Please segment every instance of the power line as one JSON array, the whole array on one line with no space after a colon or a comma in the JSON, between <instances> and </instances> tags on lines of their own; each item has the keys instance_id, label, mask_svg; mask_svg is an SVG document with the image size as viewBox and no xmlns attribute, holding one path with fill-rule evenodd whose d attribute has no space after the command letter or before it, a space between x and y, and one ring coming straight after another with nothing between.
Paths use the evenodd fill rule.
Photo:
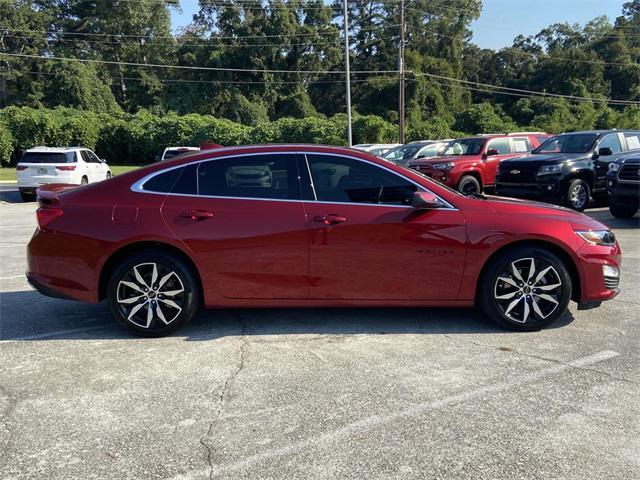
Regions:
<instances>
[{"instance_id":1,"label":"power line","mask_svg":"<svg viewBox=\"0 0 640 480\"><path fill-rule=\"evenodd\" d=\"M640 105L640 101L636 101L613 99L605 99L593 97L587 97L571 95L567 95L536 91L499 86L483 83L426 73L413 72L415 76L420 76L451 81L459 83L475 85L496 90L502 90L515 93L526 94L530 96L561 98L572 100L586 101L602 103L607 103L621 105Z\"/></svg>"},{"instance_id":2,"label":"power line","mask_svg":"<svg viewBox=\"0 0 640 480\"><path fill-rule=\"evenodd\" d=\"M320 80L292 81L278 80L264 81L257 81L223 80L182 79L162 78L155 78L152 80L164 83L210 84L229 84L233 85L256 84L262 85L269 84L298 84L302 83L315 84L343 84L344 80ZM20 74L28 74L52 76L56 74L52 72L32 71L22 71L16 70L15 73ZM147 81L149 80L137 77L122 77L122 80L133 81ZM369 81L366 79L355 79L350 82L363 83ZM105 77L115 80L121 80L120 76L112 76L110 75ZM0 73L14 73L9 70L5 69L0 69Z\"/></svg>"},{"instance_id":3,"label":"power line","mask_svg":"<svg viewBox=\"0 0 640 480\"><path fill-rule=\"evenodd\" d=\"M335 70L294 70L272 69L254 69L223 67L209 67L178 65L153 64L130 62L123 62L92 59L84 59L35 55L15 53L0 52L0 55L12 57L27 58L75 62L104 64L156 68L171 68L188 70L217 71L247 73L280 73L285 74L289 73L304 74L335 74L344 75L345 71ZM362 70L358 71L352 71L352 73L361 74L397 74L397 70Z\"/></svg>"}]
</instances>

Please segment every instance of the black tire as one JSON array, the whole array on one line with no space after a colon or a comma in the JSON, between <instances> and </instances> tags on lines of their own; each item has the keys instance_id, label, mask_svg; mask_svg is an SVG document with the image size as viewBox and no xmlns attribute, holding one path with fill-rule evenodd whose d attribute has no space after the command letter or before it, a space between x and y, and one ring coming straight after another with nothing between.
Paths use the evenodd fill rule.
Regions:
<instances>
[{"instance_id":1,"label":"black tire","mask_svg":"<svg viewBox=\"0 0 640 480\"><path fill-rule=\"evenodd\" d=\"M144 337L159 337L168 335L187 324L197 312L200 301L200 284L190 265L178 256L160 249L150 249L127 257L113 272L108 284L107 297L112 315L122 326ZM155 279L153 273L154 265L156 269ZM136 269L141 280L135 274ZM125 302L125 300L135 300L132 302Z\"/></svg>"},{"instance_id":2,"label":"black tire","mask_svg":"<svg viewBox=\"0 0 640 480\"><path fill-rule=\"evenodd\" d=\"M628 219L633 217L637 213L638 209L637 207L623 206L612 203L610 203L609 208L611 214L615 217L621 219Z\"/></svg>"},{"instance_id":3,"label":"black tire","mask_svg":"<svg viewBox=\"0 0 640 480\"><path fill-rule=\"evenodd\" d=\"M579 179L575 179L570 182L565 195L565 205L570 208L579 211L585 210L589 203L590 197L590 189L589 185L585 180Z\"/></svg>"},{"instance_id":4,"label":"black tire","mask_svg":"<svg viewBox=\"0 0 640 480\"><path fill-rule=\"evenodd\" d=\"M20 194L22 201L27 202L32 202L36 200L37 198L37 196L35 194L21 191Z\"/></svg>"},{"instance_id":5,"label":"black tire","mask_svg":"<svg viewBox=\"0 0 640 480\"><path fill-rule=\"evenodd\" d=\"M88 182L88 178L85 176L83 176L81 180L81 185L86 185L90 182Z\"/></svg>"},{"instance_id":6,"label":"black tire","mask_svg":"<svg viewBox=\"0 0 640 480\"><path fill-rule=\"evenodd\" d=\"M539 330L555 322L566 310L572 295L572 284L570 275L564 263L554 254L540 247L518 247L506 251L490 261L481 278L478 287L478 302L481 308L492 321L506 328L517 331L534 331ZM534 262L534 270L531 276L531 258ZM520 277L519 279L514 271L514 265ZM537 276L546 271L541 278ZM558 287L550 288L558 283Z\"/></svg>"},{"instance_id":7,"label":"black tire","mask_svg":"<svg viewBox=\"0 0 640 480\"><path fill-rule=\"evenodd\" d=\"M479 181L473 176L469 175L464 175L461 179L458 184L457 190L464 194L478 194L482 193L482 189Z\"/></svg>"},{"instance_id":8,"label":"black tire","mask_svg":"<svg viewBox=\"0 0 640 480\"><path fill-rule=\"evenodd\" d=\"M110 179L112 176L112 174L109 170L106 174L106 179Z\"/></svg>"}]
</instances>

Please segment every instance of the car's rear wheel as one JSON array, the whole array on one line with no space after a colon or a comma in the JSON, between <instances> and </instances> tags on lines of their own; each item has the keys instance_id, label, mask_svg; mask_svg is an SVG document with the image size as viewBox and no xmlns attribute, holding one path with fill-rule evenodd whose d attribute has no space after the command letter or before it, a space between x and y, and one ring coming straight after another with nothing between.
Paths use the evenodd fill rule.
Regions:
<instances>
[{"instance_id":1,"label":"car's rear wheel","mask_svg":"<svg viewBox=\"0 0 640 480\"><path fill-rule=\"evenodd\" d=\"M470 175L464 175L458 184L458 191L466 195L475 194L481 194L482 190L480 183L476 178Z\"/></svg>"},{"instance_id":2,"label":"car's rear wheel","mask_svg":"<svg viewBox=\"0 0 640 480\"><path fill-rule=\"evenodd\" d=\"M565 202L568 207L578 211L583 211L588 205L590 198L590 190L589 185L585 180L579 179L574 179L569 184L565 197Z\"/></svg>"},{"instance_id":3,"label":"car's rear wheel","mask_svg":"<svg viewBox=\"0 0 640 480\"><path fill-rule=\"evenodd\" d=\"M88 178L85 176L84 175L81 179L81 185L86 185L90 182L88 182Z\"/></svg>"},{"instance_id":4,"label":"car's rear wheel","mask_svg":"<svg viewBox=\"0 0 640 480\"><path fill-rule=\"evenodd\" d=\"M635 207L623 206L612 203L610 203L609 208L610 212L614 217L622 219L627 219L633 217L638 210L639 209Z\"/></svg>"},{"instance_id":5,"label":"car's rear wheel","mask_svg":"<svg viewBox=\"0 0 640 480\"><path fill-rule=\"evenodd\" d=\"M520 331L534 331L546 327L558 319L566 310L572 294L572 284L570 275L564 263L555 255L548 251L538 247L526 248L522 247L507 251L491 261L481 279L478 291L479 303L486 314L495 322L510 329Z\"/></svg>"},{"instance_id":6,"label":"car's rear wheel","mask_svg":"<svg viewBox=\"0 0 640 480\"><path fill-rule=\"evenodd\" d=\"M184 260L177 256L162 250L152 249L129 257L115 268L108 285L107 297L113 317L123 326L142 336L157 337L170 334L190 321L198 309L200 294L199 282L192 269Z\"/></svg>"}]
</instances>

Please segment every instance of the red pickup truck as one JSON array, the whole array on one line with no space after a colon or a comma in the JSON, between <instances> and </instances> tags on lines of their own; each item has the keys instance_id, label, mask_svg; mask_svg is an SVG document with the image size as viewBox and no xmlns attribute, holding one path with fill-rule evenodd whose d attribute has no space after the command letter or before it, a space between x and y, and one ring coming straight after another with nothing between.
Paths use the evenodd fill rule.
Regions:
<instances>
[{"instance_id":1,"label":"red pickup truck","mask_svg":"<svg viewBox=\"0 0 640 480\"><path fill-rule=\"evenodd\" d=\"M406 165L465 194L478 194L486 190L493 190L497 168L501 160L525 155L545 141L550 135L540 132L519 132L508 134L493 134L457 139L450 142L443 155L435 157L416 159Z\"/></svg>"}]
</instances>

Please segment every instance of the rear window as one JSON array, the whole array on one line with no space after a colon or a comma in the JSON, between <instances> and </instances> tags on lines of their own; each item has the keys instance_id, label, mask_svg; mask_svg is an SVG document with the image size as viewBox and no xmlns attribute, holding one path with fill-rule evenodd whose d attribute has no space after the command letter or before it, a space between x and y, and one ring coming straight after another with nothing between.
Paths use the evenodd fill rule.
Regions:
<instances>
[{"instance_id":1,"label":"rear window","mask_svg":"<svg viewBox=\"0 0 640 480\"><path fill-rule=\"evenodd\" d=\"M37 163L41 164L48 163L75 163L76 159L75 152L56 153L46 152L24 152L19 163Z\"/></svg>"}]
</instances>

